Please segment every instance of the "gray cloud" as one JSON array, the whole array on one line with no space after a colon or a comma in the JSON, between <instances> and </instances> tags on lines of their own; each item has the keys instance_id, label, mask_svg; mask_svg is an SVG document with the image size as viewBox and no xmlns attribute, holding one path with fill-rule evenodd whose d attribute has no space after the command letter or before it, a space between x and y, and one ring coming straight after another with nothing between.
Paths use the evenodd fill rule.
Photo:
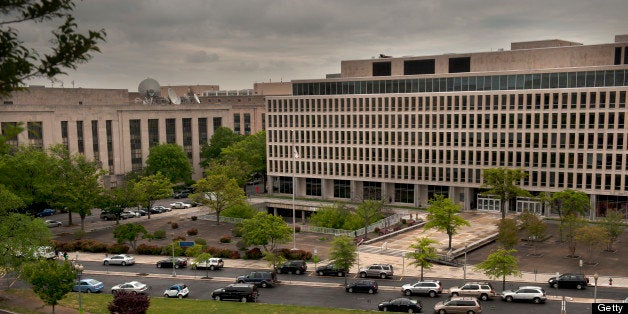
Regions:
<instances>
[{"instance_id":1,"label":"gray cloud","mask_svg":"<svg viewBox=\"0 0 628 314\"><path fill-rule=\"evenodd\" d=\"M150 75L163 84L217 84L226 89L251 88L254 82L325 77L326 73L340 72L340 60L369 58L384 53L395 56L440 54L451 52L488 51L503 48L509 49L511 42L557 38L591 44L612 42L616 34L628 33L628 20L624 17L628 9L628 2L624 0L587 1L583 0L488 0L476 1L460 0L444 1L422 0L326 0L310 1L288 0L133 0L87 0L77 3L76 16L81 29L107 29L107 42L101 45L102 53L67 77L60 78L67 82L74 80L85 87L124 88L135 90L142 79ZM46 46L47 25L25 27L28 40L34 45Z\"/></svg>"}]
</instances>

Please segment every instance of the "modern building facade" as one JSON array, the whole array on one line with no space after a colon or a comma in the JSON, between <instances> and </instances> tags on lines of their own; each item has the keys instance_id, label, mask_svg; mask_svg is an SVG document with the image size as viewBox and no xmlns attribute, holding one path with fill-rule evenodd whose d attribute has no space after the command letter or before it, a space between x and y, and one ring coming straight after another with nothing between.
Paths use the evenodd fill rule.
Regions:
<instances>
[{"instance_id":1,"label":"modern building facade","mask_svg":"<svg viewBox=\"0 0 628 314\"><path fill-rule=\"evenodd\" d=\"M499 201L480 195L483 169L500 167L522 169L529 175L519 185L534 194L572 189L586 192L591 197L591 217L602 216L609 209L619 209L628 219L628 133L626 100L628 89L628 35L620 35L613 43L593 45L557 40L512 43L511 50L396 58L383 55L375 59L342 61L340 74L323 79L292 81L292 95L266 98L269 192L328 200L359 201L366 199L382 199L397 205L424 206L435 193L445 194L467 210L498 210ZM529 209L550 215L537 201L520 199L513 210Z\"/></svg>"},{"instance_id":2,"label":"modern building facade","mask_svg":"<svg viewBox=\"0 0 628 314\"><path fill-rule=\"evenodd\" d=\"M32 145L44 148L57 144L64 144L71 153L81 153L90 159L98 161L109 174L104 179L105 185L109 187L118 185L126 173L143 168L151 147L164 143L175 143L181 145L186 152L194 170L193 179L201 178L204 170L198 165L201 161L200 153L202 145L207 143L218 127L227 127L240 134L251 134L265 129L265 96L253 94L230 96L225 93L218 96L202 96L218 89L216 85L192 86L199 102L190 97L178 105L172 104L166 97L160 96L160 88L167 91L169 87L159 87L153 79L146 79L153 85L155 96L148 99L138 93L122 89L48 88L34 86L23 92L16 92L2 100L0 107L0 128L4 130L7 125L23 122L26 130L10 141L11 146ZM181 91L191 91L187 85L171 88L179 91L178 95L185 96ZM210 90L199 90L207 86Z\"/></svg>"}]
</instances>

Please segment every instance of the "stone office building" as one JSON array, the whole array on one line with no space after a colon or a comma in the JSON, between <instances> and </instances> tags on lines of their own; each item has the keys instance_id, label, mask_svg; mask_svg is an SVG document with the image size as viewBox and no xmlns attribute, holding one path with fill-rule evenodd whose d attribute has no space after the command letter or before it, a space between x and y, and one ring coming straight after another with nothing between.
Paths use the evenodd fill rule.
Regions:
<instances>
[{"instance_id":1,"label":"stone office building","mask_svg":"<svg viewBox=\"0 0 628 314\"><path fill-rule=\"evenodd\" d=\"M374 59L341 61L341 74L321 79L292 81L292 95L266 98L269 190L274 193L329 200L356 201L367 199L382 199L397 205L424 206L435 193L445 194L468 210L498 210L500 201L480 196L483 169L501 167L522 169L529 174L519 185L534 194L572 189L586 192L591 197L591 216L600 216L610 209L621 210L626 216L628 205L628 134L626 98L628 89L628 35L619 35L613 43L589 45L560 40L549 40L512 43L511 50L396 58L382 55ZM510 206L510 211L528 209L551 215L535 200L519 199Z\"/></svg>"}]
</instances>

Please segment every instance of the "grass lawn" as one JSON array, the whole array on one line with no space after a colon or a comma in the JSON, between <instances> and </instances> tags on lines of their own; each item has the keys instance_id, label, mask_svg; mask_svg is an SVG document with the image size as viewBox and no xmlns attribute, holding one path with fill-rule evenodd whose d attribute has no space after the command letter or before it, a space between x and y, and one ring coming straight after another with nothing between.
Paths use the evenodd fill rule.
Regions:
<instances>
[{"instance_id":1,"label":"grass lawn","mask_svg":"<svg viewBox=\"0 0 628 314\"><path fill-rule=\"evenodd\" d=\"M227 301L200 300L190 299L168 299L161 297L152 297L150 303L148 314L165 313L206 313L210 312L231 313L244 313L248 312L265 313L364 313L370 311L337 309L333 308L302 306L296 306L254 303L243 303ZM101 314L108 314L107 305L114 297L109 294L82 294L82 301L83 309L86 313ZM64 299L60 301L58 306L77 309L78 311L78 299L76 293L69 293ZM51 306L37 309L27 308L10 308L10 310L20 313L51 313ZM22 298L29 298L40 299L30 290L21 290L12 289L4 291L5 293L18 295Z\"/></svg>"}]
</instances>

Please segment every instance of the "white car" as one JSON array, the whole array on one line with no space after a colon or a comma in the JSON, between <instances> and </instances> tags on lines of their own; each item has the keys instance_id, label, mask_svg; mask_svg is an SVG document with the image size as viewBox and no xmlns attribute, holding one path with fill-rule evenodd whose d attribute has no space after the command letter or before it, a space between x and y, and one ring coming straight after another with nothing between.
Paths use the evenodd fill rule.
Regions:
<instances>
[{"instance_id":1,"label":"white car","mask_svg":"<svg viewBox=\"0 0 628 314\"><path fill-rule=\"evenodd\" d=\"M132 293L141 294L147 294L150 290L148 286L147 285L137 281L130 281L132 282L128 282L113 286L111 289L112 294L116 295L115 294L121 291L127 291Z\"/></svg>"},{"instance_id":2,"label":"white car","mask_svg":"<svg viewBox=\"0 0 628 314\"><path fill-rule=\"evenodd\" d=\"M187 203L181 202L175 202L171 204L170 203L170 207L174 209L182 209L191 208L192 206L192 205Z\"/></svg>"},{"instance_id":3,"label":"white car","mask_svg":"<svg viewBox=\"0 0 628 314\"><path fill-rule=\"evenodd\" d=\"M62 226L62 222L54 220L46 220L44 221L46 225L46 226L50 228L57 227L58 227Z\"/></svg>"},{"instance_id":4,"label":"white car","mask_svg":"<svg viewBox=\"0 0 628 314\"><path fill-rule=\"evenodd\" d=\"M210 258L210 259L202 261L196 261L192 262L191 267L194 269L207 269L214 270L221 269L224 265L224 261L220 258Z\"/></svg>"},{"instance_id":5,"label":"white car","mask_svg":"<svg viewBox=\"0 0 628 314\"><path fill-rule=\"evenodd\" d=\"M123 265L121 266L131 265L135 263L135 259L131 256L127 254L118 254L120 255L115 255L108 257L106 257L103 261L103 265Z\"/></svg>"},{"instance_id":6,"label":"white car","mask_svg":"<svg viewBox=\"0 0 628 314\"><path fill-rule=\"evenodd\" d=\"M182 299L180 298L187 297L189 294L189 288L184 284L178 283L180 284L174 284L164 291L164 297L176 297Z\"/></svg>"}]
</instances>

